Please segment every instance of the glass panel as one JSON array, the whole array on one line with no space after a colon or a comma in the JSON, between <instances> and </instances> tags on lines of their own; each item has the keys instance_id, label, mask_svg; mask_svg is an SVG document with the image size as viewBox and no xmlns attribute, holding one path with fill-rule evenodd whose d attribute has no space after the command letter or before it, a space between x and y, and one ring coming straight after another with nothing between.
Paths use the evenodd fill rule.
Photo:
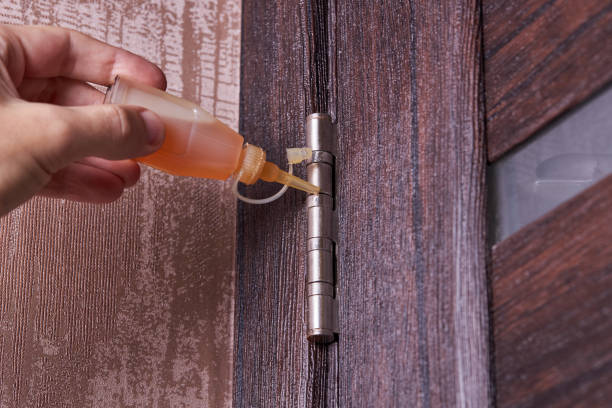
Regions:
<instances>
[{"instance_id":1,"label":"glass panel","mask_svg":"<svg viewBox=\"0 0 612 408\"><path fill-rule=\"evenodd\" d=\"M612 86L610 86L587 103L563 117L525 143L488 167L490 236L497 243L530 222L536 219L612 172Z\"/></svg>"}]
</instances>

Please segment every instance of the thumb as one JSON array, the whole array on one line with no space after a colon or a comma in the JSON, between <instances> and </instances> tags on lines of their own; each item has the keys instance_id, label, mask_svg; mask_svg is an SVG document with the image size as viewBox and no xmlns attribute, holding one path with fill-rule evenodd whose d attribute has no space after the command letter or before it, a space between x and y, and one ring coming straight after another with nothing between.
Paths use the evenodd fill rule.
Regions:
<instances>
[{"instance_id":1,"label":"thumb","mask_svg":"<svg viewBox=\"0 0 612 408\"><path fill-rule=\"evenodd\" d=\"M78 107L48 107L53 112L46 112L52 116L46 119L46 127L36 132L40 143L33 146L32 152L49 173L53 173L70 163L88 156L94 156L114 160L139 157L151 154L162 146L164 139L164 126L160 118L154 113L141 107L104 104Z\"/></svg>"}]
</instances>

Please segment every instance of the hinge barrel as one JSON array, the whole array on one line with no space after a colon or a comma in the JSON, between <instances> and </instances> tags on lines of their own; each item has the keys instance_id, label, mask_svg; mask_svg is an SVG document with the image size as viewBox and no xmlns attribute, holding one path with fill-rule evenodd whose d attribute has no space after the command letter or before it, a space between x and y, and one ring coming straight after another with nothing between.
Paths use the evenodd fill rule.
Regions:
<instances>
[{"instance_id":1,"label":"hinge barrel","mask_svg":"<svg viewBox=\"0 0 612 408\"><path fill-rule=\"evenodd\" d=\"M307 251L306 294L307 300L307 336L309 341L317 343L329 343L334 341L338 332L338 310L336 266L336 222L334 197L335 187L335 161L336 129L329 114L315 113L308 116L306 123L306 134L307 144L313 151L313 157L307 168L308 181L322 188L319 195L309 195L307 199L308 228Z\"/></svg>"}]
</instances>

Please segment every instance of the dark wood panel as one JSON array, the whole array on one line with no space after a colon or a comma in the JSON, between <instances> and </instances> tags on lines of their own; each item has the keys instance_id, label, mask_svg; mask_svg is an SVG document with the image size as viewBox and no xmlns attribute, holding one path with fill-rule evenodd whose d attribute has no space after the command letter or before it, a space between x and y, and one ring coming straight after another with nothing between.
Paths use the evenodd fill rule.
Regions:
<instances>
[{"instance_id":1,"label":"dark wood panel","mask_svg":"<svg viewBox=\"0 0 612 408\"><path fill-rule=\"evenodd\" d=\"M269 207L239 206L235 384L235 406L485 406L490 403L485 268L484 173L486 155L482 131L479 5L477 1L447 2L434 10L424 1L404 6L393 3L361 2L349 6L331 1L263 6L246 1L243 5L241 131L251 140L268 147L277 160L285 146L302 144L305 115L317 109L337 113L339 130L338 172L340 337L337 345L309 347L304 338L303 291L305 220L303 197L294 191Z\"/></svg>"},{"instance_id":2,"label":"dark wood panel","mask_svg":"<svg viewBox=\"0 0 612 408\"><path fill-rule=\"evenodd\" d=\"M303 362L308 349L303 320L304 307L303 256L305 230L302 193L290 190L279 200L265 206L238 204L235 359L234 380L234 407L265 407L280 406L295 407L303 405L308 367ZM300 26L300 5L296 2L275 1L265 2L243 1L242 17L240 131L249 142L260 145L266 150L270 159L282 163L284 147L304 145L302 128L305 115L303 80L304 76L303 48ZM252 196L263 196L270 191L267 186L245 190Z\"/></svg>"},{"instance_id":3,"label":"dark wood panel","mask_svg":"<svg viewBox=\"0 0 612 408\"><path fill-rule=\"evenodd\" d=\"M498 407L606 407L612 399L612 213L612 177L609 177L583 193L494 247L492 261L493 313Z\"/></svg>"},{"instance_id":4,"label":"dark wood panel","mask_svg":"<svg viewBox=\"0 0 612 408\"><path fill-rule=\"evenodd\" d=\"M267 206L238 205L237 260L234 391L234 407L312 407L337 406L337 345L310 345L306 340L304 287L306 253L305 194L291 189L279 200ZM271 2L243 1L241 97L240 106L240 130L247 140L266 149L271 159L281 164L286 162L285 147L305 146L304 124L307 114L319 111L334 111L335 91L329 68L333 63L333 32L328 31L328 23L332 18L333 2L321 1L291 2L281 1ZM247 191L251 195L269 195L274 186L257 186Z\"/></svg>"},{"instance_id":5,"label":"dark wood panel","mask_svg":"<svg viewBox=\"0 0 612 408\"><path fill-rule=\"evenodd\" d=\"M491 397L489 390L485 260L484 173L486 157L479 103L480 75L480 17L479 1L444 1L434 7L427 1L398 2L388 1L337 2L337 56L339 151L338 155L340 324L339 357L339 405L343 407L420 407L487 406Z\"/></svg>"},{"instance_id":6,"label":"dark wood panel","mask_svg":"<svg viewBox=\"0 0 612 408\"><path fill-rule=\"evenodd\" d=\"M484 43L488 153L489 160L496 160L504 153L533 134L559 115L583 101L612 80L612 0L531 0L523 1L487 0L483 3L484 27Z\"/></svg>"}]
</instances>

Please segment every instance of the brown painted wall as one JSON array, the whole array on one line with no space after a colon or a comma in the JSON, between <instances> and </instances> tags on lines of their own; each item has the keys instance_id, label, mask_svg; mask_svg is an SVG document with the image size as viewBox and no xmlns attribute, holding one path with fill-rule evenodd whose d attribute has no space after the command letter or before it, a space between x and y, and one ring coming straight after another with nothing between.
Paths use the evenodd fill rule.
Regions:
<instances>
[{"instance_id":1,"label":"brown painted wall","mask_svg":"<svg viewBox=\"0 0 612 408\"><path fill-rule=\"evenodd\" d=\"M233 316L235 203L226 183L174 177L145 168L141 182L116 203L100 206L42 199L33 200L0 221L0 406L4 407L231 406ZM237 127L240 35L240 0L117 1L81 2L75 0L1 1L0 21L6 23L49 24L73 28L143 55L161 66L167 75L170 92L197 101L231 126Z\"/></svg>"}]
</instances>

